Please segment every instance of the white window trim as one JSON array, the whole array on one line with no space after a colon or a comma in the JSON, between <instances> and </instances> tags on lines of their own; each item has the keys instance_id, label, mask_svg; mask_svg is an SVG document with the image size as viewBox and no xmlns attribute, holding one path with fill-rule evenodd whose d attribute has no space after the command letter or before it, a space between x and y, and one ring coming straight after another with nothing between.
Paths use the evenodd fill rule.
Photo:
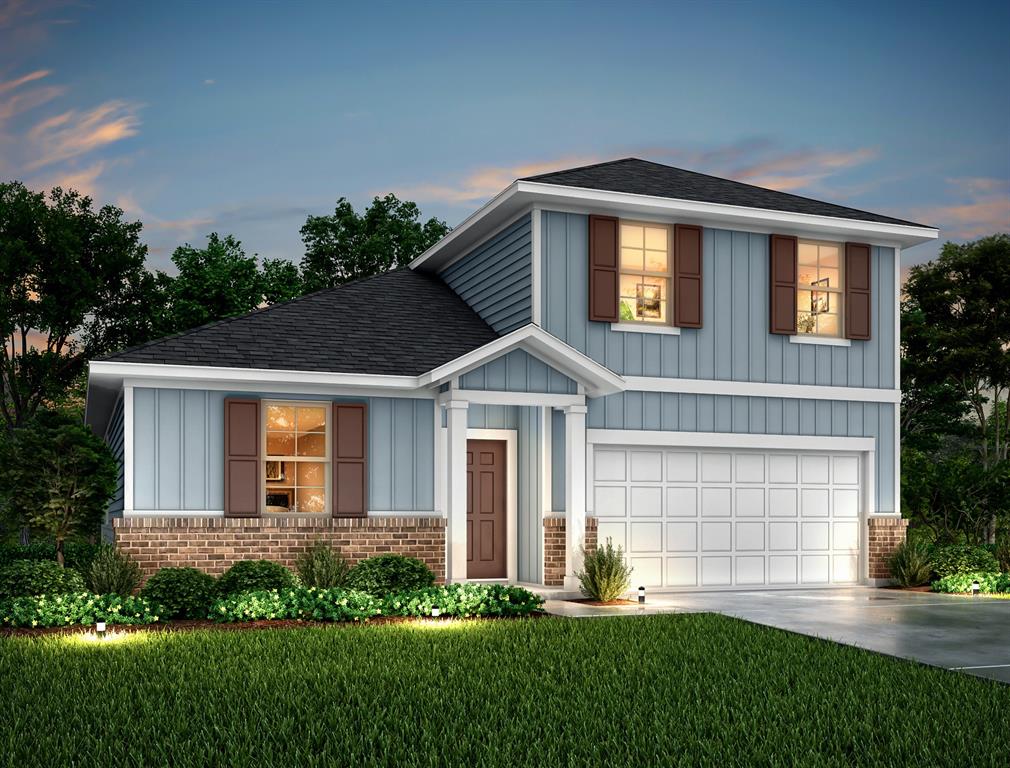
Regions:
<instances>
[{"instance_id":1,"label":"white window trim","mask_svg":"<svg viewBox=\"0 0 1010 768\"><path fill-rule=\"evenodd\" d=\"M851 347L851 340L846 338L831 336L825 336L813 334L799 334L792 336L788 336L790 343L819 345L843 347Z\"/></svg>"},{"instance_id":2,"label":"white window trim","mask_svg":"<svg viewBox=\"0 0 1010 768\"><path fill-rule=\"evenodd\" d=\"M666 300L666 320L661 322L645 320L621 320L617 323L611 323L611 330L642 332L669 333L672 328L671 321L673 314L673 239L672 225L667 223L651 222L620 218L618 222L618 309L620 313L621 295L620 287L621 279L627 275L643 279L650 278L666 280L667 295ZM644 258L645 248L643 240L643 270L624 270L622 263L622 254L621 231L624 225L643 227L643 238L645 227L665 229L667 242L666 251L667 268L663 273L650 271L644 268ZM679 334L678 328L674 334ZM613 326L625 326L619 328Z\"/></svg>"},{"instance_id":3,"label":"white window trim","mask_svg":"<svg viewBox=\"0 0 1010 768\"><path fill-rule=\"evenodd\" d=\"M648 333L666 335L681 335L681 329L677 326L655 323L623 321L616 323L610 323L610 331L637 333Z\"/></svg>"},{"instance_id":4,"label":"white window trim","mask_svg":"<svg viewBox=\"0 0 1010 768\"><path fill-rule=\"evenodd\" d=\"M331 495L332 461L331 453L332 439L332 405L331 401L309 400L260 400L260 423L261 467L264 473L260 480L259 512L261 517L273 518L282 516L281 514L267 513L265 500L267 487L265 473L265 461L312 462L321 462L326 464L324 480L324 511L317 513L310 513L298 511L290 511L284 514L291 517L325 518L331 516L332 499ZM267 409L271 406L294 407L323 407L325 414L325 436L324 441L325 457L294 456L272 457L267 455ZM293 492L298 487L296 482L290 486Z\"/></svg>"}]
</instances>

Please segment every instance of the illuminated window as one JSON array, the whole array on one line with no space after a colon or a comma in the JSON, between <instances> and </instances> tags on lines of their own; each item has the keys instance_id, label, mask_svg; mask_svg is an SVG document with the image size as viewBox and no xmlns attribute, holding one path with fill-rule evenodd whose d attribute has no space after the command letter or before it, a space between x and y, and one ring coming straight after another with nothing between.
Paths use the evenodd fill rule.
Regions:
<instances>
[{"instance_id":1,"label":"illuminated window","mask_svg":"<svg viewBox=\"0 0 1010 768\"><path fill-rule=\"evenodd\" d=\"M798 248L797 332L802 334L836 337L842 336L842 307L843 299L842 244L799 240Z\"/></svg>"},{"instance_id":2,"label":"illuminated window","mask_svg":"<svg viewBox=\"0 0 1010 768\"><path fill-rule=\"evenodd\" d=\"M670 230L665 225L625 222L620 223L620 321L664 324L668 323L670 304L669 296L671 279Z\"/></svg>"},{"instance_id":3,"label":"illuminated window","mask_svg":"<svg viewBox=\"0 0 1010 768\"><path fill-rule=\"evenodd\" d=\"M330 469L329 406L325 404L293 403L265 403L264 414L264 513L269 514L326 514Z\"/></svg>"}]
</instances>

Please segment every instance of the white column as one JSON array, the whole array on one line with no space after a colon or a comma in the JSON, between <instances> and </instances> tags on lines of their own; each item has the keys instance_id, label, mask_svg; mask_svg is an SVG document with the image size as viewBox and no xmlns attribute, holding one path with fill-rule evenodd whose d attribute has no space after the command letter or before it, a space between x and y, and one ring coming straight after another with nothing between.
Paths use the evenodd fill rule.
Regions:
<instances>
[{"instance_id":1,"label":"white column","mask_svg":"<svg viewBox=\"0 0 1010 768\"><path fill-rule=\"evenodd\" d=\"M587 407L583 405L565 406L565 476L566 526L566 574L564 582L565 589L574 589L578 587L578 581L574 574L581 570L583 565L582 547L585 541L586 515L586 429L585 424Z\"/></svg>"},{"instance_id":2,"label":"white column","mask_svg":"<svg viewBox=\"0 0 1010 768\"><path fill-rule=\"evenodd\" d=\"M446 490L447 542L446 582L453 583L465 581L467 574L467 507L466 450L468 401L450 400L445 403L447 417L446 442Z\"/></svg>"}]
</instances>

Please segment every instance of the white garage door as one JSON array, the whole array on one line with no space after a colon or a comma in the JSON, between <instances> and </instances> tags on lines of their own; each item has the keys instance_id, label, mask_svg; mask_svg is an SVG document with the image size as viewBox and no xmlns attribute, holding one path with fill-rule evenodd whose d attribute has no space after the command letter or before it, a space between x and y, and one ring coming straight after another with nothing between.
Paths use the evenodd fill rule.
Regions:
<instances>
[{"instance_id":1,"label":"white garage door","mask_svg":"<svg viewBox=\"0 0 1010 768\"><path fill-rule=\"evenodd\" d=\"M623 547L634 570L633 585L676 588L821 586L851 584L859 581L861 500L859 454L702 450L596 446L593 464L594 510L601 544L609 537Z\"/></svg>"}]
</instances>

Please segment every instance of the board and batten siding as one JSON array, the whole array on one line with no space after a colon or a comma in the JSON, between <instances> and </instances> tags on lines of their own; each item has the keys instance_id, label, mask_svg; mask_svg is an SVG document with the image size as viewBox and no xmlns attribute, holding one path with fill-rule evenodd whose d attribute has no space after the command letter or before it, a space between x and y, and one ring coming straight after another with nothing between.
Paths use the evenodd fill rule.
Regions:
<instances>
[{"instance_id":1,"label":"board and batten siding","mask_svg":"<svg viewBox=\"0 0 1010 768\"><path fill-rule=\"evenodd\" d=\"M532 232L531 217L527 214L440 272L439 277L473 308L496 332L503 334L532 322Z\"/></svg>"},{"instance_id":2,"label":"board and batten siding","mask_svg":"<svg viewBox=\"0 0 1010 768\"><path fill-rule=\"evenodd\" d=\"M117 463L117 473L115 489L106 511L105 527L111 525L108 518L120 515L124 508L124 492L125 484L124 461L124 419L123 400L121 396L117 401L108 423L105 440ZM103 530L103 537L107 533L111 536L111 527L107 531Z\"/></svg>"},{"instance_id":3,"label":"board and batten siding","mask_svg":"<svg viewBox=\"0 0 1010 768\"><path fill-rule=\"evenodd\" d=\"M790 435L875 438L875 513L889 513L895 510L894 487L894 404L883 403L667 393L629 391L588 401L587 428L605 429L652 430L741 434ZM555 425L553 435L556 446L559 431ZM560 449L563 453L563 432Z\"/></svg>"},{"instance_id":4,"label":"board and batten siding","mask_svg":"<svg viewBox=\"0 0 1010 768\"><path fill-rule=\"evenodd\" d=\"M543 329L621 375L874 388L895 388L894 279L894 249L872 247L872 339L853 342L847 347L790 343L789 337L769 333L769 256L767 235L705 228L703 236L703 328L682 330L680 336L612 331L608 323L588 321L588 215L544 211L542 215Z\"/></svg>"},{"instance_id":5,"label":"board and batten siding","mask_svg":"<svg viewBox=\"0 0 1010 768\"><path fill-rule=\"evenodd\" d=\"M472 429L493 429L512 430L516 431L517 455L517 534L518 581L538 584L542 579L543 539L543 527L541 509L541 485L544 481L540 457L541 409L532 407L470 404L468 410L468 427Z\"/></svg>"},{"instance_id":6,"label":"board and batten siding","mask_svg":"<svg viewBox=\"0 0 1010 768\"><path fill-rule=\"evenodd\" d=\"M271 400L317 401L332 402L333 398L284 393L250 395L200 390L138 388L134 390L134 511L221 512L224 501L224 398L248 396ZM434 401L414 398L360 398L369 405L369 508L375 511L431 512L434 507Z\"/></svg>"},{"instance_id":7,"label":"board and batten siding","mask_svg":"<svg viewBox=\"0 0 1010 768\"><path fill-rule=\"evenodd\" d=\"M576 394L577 390L576 382L525 351L518 348L461 376L459 380L459 387L463 389L539 393Z\"/></svg>"}]
</instances>

